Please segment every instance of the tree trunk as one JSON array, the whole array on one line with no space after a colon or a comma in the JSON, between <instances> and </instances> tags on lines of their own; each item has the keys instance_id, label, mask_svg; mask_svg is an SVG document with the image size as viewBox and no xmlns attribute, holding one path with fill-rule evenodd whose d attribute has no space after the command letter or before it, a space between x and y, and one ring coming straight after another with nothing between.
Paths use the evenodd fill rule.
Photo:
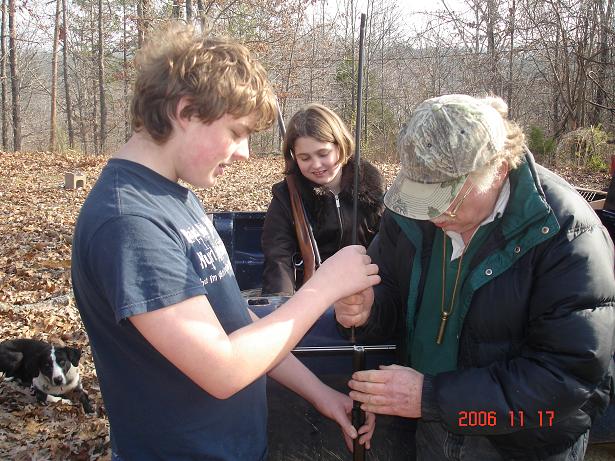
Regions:
<instances>
[{"instance_id":1,"label":"tree trunk","mask_svg":"<svg viewBox=\"0 0 615 461\"><path fill-rule=\"evenodd\" d=\"M4 151L8 150L8 122L6 76L6 45L5 41L6 29L6 0L2 0L1 7L0 42L0 70L1 92L2 143L2 147Z\"/></svg>"},{"instance_id":2,"label":"tree trunk","mask_svg":"<svg viewBox=\"0 0 615 461\"><path fill-rule=\"evenodd\" d=\"M188 22L191 22L193 13L192 12L192 0L186 0L186 6L185 4L186 14L186 18Z\"/></svg>"},{"instance_id":3,"label":"tree trunk","mask_svg":"<svg viewBox=\"0 0 615 461\"><path fill-rule=\"evenodd\" d=\"M600 38L598 46L599 56L598 69L596 73L596 98L591 119L592 125L598 125L601 120L601 115L604 109L607 98L606 90L607 82L607 69L609 65L609 46L608 42L609 36L610 26L613 20L613 2L609 0L605 2L598 0L596 4L599 16Z\"/></svg>"},{"instance_id":4,"label":"tree trunk","mask_svg":"<svg viewBox=\"0 0 615 461\"><path fill-rule=\"evenodd\" d=\"M143 9L142 0L137 0L137 44L138 48L142 47L144 39L143 24Z\"/></svg>"},{"instance_id":5,"label":"tree trunk","mask_svg":"<svg viewBox=\"0 0 615 461\"><path fill-rule=\"evenodd\" d=\"M56 0L56 8L54 22L54 34L52 48L51 79L51 90L50 113L50 132L49 149L51 152L55 152L57 148L57 141L56 137L57 127L57 69L58 67L57 62L60 22L60 0Z\"/></svg>"},{"instance_id":6,"label":"tree trunk","mask_svg":"<svg viewBox=\"0 0 615 461\"><path fill-rule=\"evenodd\" d=\"M385 157L388 157L388 128L386 123L384 105L384 89L385 85L384 80L385 68L384 64L385 36L386 35L385 28L385 16L383 13L382 20L381 34L380 53L380 109L381 127L383 135L383 143L384 153Z\"/></svg>"},{"instance_id":7,"label":"tree trunk","mask_svg":"<svg viewBox=\"0 0 615 461\"><path fill-rule=\"evenodd\" d=\"M179 19L181 16L181 7L182 3L181 0L172 0L172 17L175 19Z\"/></svg>"},{"instance_id":8,"label":"tree trunk","mask_svg":"<svg viewBox=\"0 0 615 461\"><path fill-rule=\"evenodd\" d=\"M509 62L507 90L507 103L509 107L509 113L512 118L513 100L513 75L514 53L514 43L515 23L516 5L515 0L511 0L511 5L509 9L510 33L510 41Z\"/></svg>"},{"instance_id":9,"label":"tree trunk","mask_svg":"<svg viewBox=\"0 0 615 461\"><path fill-rule=\"evenodd\" d=\"M476 3L474 7L475 21L475 37L474 50L476 55L478 56L480 52L480 24L481 22L479 5Z\"/></svg>"},{"instance_id":10,"label":"tree trunk","mask_svg":"<svg viewBox=\"0 0 615 461\"><path fill-rule=\"evenodd\" d=\"M369 85L370 81L369 77L370 73L371 53L371 47L373 32L372 27L373 23L374 5L374 1L370 0L367 5L368 17L367 16L368 23L366 27L367 42L365 48L365 68L363 76L365 81L365 88L363 94L364 101L363 108L363 130L362 135L364 144L366 147L369 137L369 127L368 123L369 115Z\"/></svg>"},{"instance_id":11,"label":"tree trunk","mask_svg":"<svg viewBox=\"0 0 615 461\"><path fill-rule=\"evenodd\" d=\"M68 33L67 4L66 5L67 0L62 0L63 30L62 38L63 42L63 71L65 94L66 114L68 137L68 143L70 149L74 148L74 138L73 117L69 74L68 59Z\"/></svg>"},{"instance_id":12,"label":"tree trunk","mask_svg":"<svg viewBox=\"0 0 615 461\"><path fill-rule=\"evenodd\" d=\"M316 22L316 8L313 8L312 15L312 28L311 33L312 37L311 44L311 59L309 73L309 89L308 100L310 103L313 101L314 73L314 68L316 65L317 60L316 59Z\"/></svg>"},{"instance_id":13,"label":"tree trunk","mask_svg":"<svg viewBox=\"0 0 615 461\"><path fill-rule=\"evenodd\" d=\"M290 45L291 47L289 55L289 60L285 84L284 97L282 101L282 106L281 108L283 118L286 112L286 105L289 93L294 59L295 48L297 44L297 35L300 25L301 21L300 20L301 12L297 12L297 17L296 24L293 33L292 41Z\"/></svg>"},{"instance_id":14,"label":"tree trunk","mask_svg":"<svg viewBox=\"0 0 615 461\"><path fill-rule=\"evenodd\" d=\"M552 131L554 134L560 132L559 120L560 122L560 91L558 87L559 83L555 81L552 88L552 112L551 116L552 124ZM559 62L560 44L560 40L559 27L556 27L556 33L554 45L554 62L557 66Z\"/></svg>"},{"instance_id":15,"label":"tree trunk","mask_svg":"<svg viewBox=\"0 0 615 461\"><path fill-rule=\"evenodd\" d=\"M85 82L86 87L91 82L91 89L86 93L86 97L90 95L92 103L91 106L92 113L91 113L92 143L94 150L94 154L97 155L100 153L99 148L100 119L98 117L98 101L97 97L99 93L96 71L96 67L97 55L95 51L97 47L95 36L96 26L94 16L94 4L91 4L90 11L90 46L92 51L91 62L91 78Z\"/></svg>"},{"instance_id":16,"label":"tree trunk","mask_svg":"<svg viewBox=\"0 0 615 461\"><path fill-rule=\"evenodd\" d=\"M123 103L124 123L124 138L127 142L131 134L129 107L129 93L128 70L127 40L127 29L128 25L126 7L126 0L122 0L123 14L123 58L122 65L123 73L122 71L123 81L123 93L124 99Z\"/></svg>"},{"instance_id":17,"label":"tree trunk","mask_svg":"<svg viewBox=\"0 0 615 461\"><path fill-rule=\"evenodd\" d=\"M92 126L92 142L94 149L94 154L97 155L101 153L99 149L100 145L99 140L100 127L98 121L98 103L96 95L97 91L97 85L96 78L92 78L91 81L92 89L91 87L92 101L92 110L91 119L93 123Z\"/></svg>"},{"instance_id":18,"label":"tree trunk","mask_svg":"<svg viewBox=\"0 0 615 461\"><path fill-rule=\"evenodd\" d=\"M141 48L143 46L149 25L149 0L137 0L137 34L138 48Z\"/></svg>"},{"instance_id":19,"label":"tree trunk","mask_svg":"<svg viewBox=\"0 0 615 461\"><path fill-rule=\"evenodd\" d=\"M496 11L495 0L487 0L487 34L488 52L490 59L490 72L491 70L490 86L489 90L495 94L500 94L498 82L498 78L497 53L495 47L495 33L494 33L496 18Z\"/></svg>"},{"instance_id":20,"label":"tree trunk","mask_svg":"<svg viewBox=\"0 0 615 461\"><path fill-rule=\"evenodd\" d=\"M199 19L199 23L200 21L201 28L203 28L205 23L204 10L202 0L197 0L197 8Z\"/></svg>"},{"instance_id":21,"label":"tree trunk","mask_svg":"<svg viewBox=\"0 0 615 461\"><path fill-rule=\"evenodd\" d=\"M355 23L356 25L355 16L355 7L354 0L350 0L350 11L351 21L350 25L351 49L351 114L355 115L351 118L354 120L356 116L355 89L356 84L357 80L355 74Z\"/></svg>"},{"instance_id":22,"label":"tree trunk","mask_svg":"<svg viewBox=\"0 0 615 461\"><path fill-rule=\"evenodd\" d=\"M100 147L99 152L104 154L106 141L107 119L107 111L105 97L105 77L104 58L103 35L103 13L102 0L98 0L98 79L98 85L100 104Z\"/></svg>"},{"instance_id":23,"label":"tree trunk","mask_svg":"<svg viewBox=\"0 0 615 461\"><path fill-rule=\"evenodd\" d=\"M87 155L89 153L88 146L88 132L85 123L86 118L85 113L85 105L87 101L87 98L84 93L88 90L83 88L83 84L78 75L75 83L76 93L76 105L77 109L76 120L79 130L81 146L82 152Z\"/></svg>"},{"instance_id":24,"label":"tree trunk","mask_svg":"<svg viewBox=\"0 0 615 461\"><path fill-rule=\"evenodd\" d=\"M82 73L75 72L74 89L75 87L75 122L77 125L79 133L79 138L82 152L87 155L89 153L88 136L88 129L85 123L86 120L90 121L90 118L86 116L88 97L90 93L88 85L91 79L89 70ZM85 28L77 28L75 39L77 43L86 44L86 35ZM87 61L84 59L81 63L77 63L77 65L83 64Z\"/></svg>"},{"instance_id":25,"label":"tree trunk","mask_svg":"<svg viewBox=\"0 0 615 461\"><path fill-rule=\"evenodd\" d=\"M15 20L15 0L9 0L9 62L11 78L12 98L13 135L13 151L21 151L22 136L21 131L20 97L20 83L17 65L17 60Z\"/></svg>"}]
</instances>

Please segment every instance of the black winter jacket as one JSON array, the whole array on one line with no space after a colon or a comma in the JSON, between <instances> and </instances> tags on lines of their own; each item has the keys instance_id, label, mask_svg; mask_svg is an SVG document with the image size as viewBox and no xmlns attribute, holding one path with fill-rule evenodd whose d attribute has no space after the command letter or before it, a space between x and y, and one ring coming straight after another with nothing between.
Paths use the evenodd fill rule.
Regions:
<instances>
[{"instance_id":1,"label":"black winter jacket","mask_svg":"<svg viewBox=\"0 0 615 461\"><path fill-rule=\"evenodd\" d=\"M487 436L505 459L524 460L540 459L565 449L590 427L592 419L607 407L612 392L615 319L615 289L613 245L606 230L585 200L564 180L542 167L535 165L529 153L524 164L510 173L511 196L503 216L470 263L471 271L461 289L460 296L468 307L461 329L457 370L425 377L422 399L422 418L427 421L440 421L451 433ZM435 228L429 221L413 221L386 210L383 216L380 232L369 248L369 254L379 267L382 283L375 288L376 301L365 326L357 329L357 338L367 342L394 337L400 340L402 350L407 351L430 255ZM462 417L469 412L485 412L473 427ZM401 362L409 363L406 352ZM520 426L520 411L525 417Z\"/></svg>"},{"instance_id":2,"label":"black winter jacket","mask_svg":"<svg viewBox=\"0 0 615 461\"><path fill-rule=\"evenodd\" d=\"M295 278L295 263L302 261L293 220L287 184L284 180L273 185L272 192L273 197L266 214L261 242L265 259L262 291L263 295L272 294L291 295L301 285L302 271ZM341 189L338 195L339 209L336 203L335 196L324 187L316 185L297 173L297 184L323 261L345 246L351 244L354 176L354 161L352 157L342 168ZM358 203L358 221L357 236L358 244L368 246L379 228L380 218L384 209L382 200L385 188L384 179L379 170L366 161L361 161Z\"/></svg>"}]
</instances>

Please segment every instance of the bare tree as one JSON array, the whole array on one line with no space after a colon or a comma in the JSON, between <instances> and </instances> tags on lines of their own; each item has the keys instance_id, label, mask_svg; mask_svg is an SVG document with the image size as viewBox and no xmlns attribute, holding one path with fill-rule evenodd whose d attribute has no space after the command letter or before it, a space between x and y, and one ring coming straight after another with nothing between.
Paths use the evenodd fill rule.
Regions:
<instances>
[{"instance_id":1,"label":"bare tree","mask_svg":"<svg viewBox=\"0 0 615 461\"><path fill-rule=\"evenodd\" d=\"M363 97L364 98L363 111L364 119L362 122L363 130L362 134L363 138L363 143L366 144L369 138L370 133L368 119L369 115L370 91L370 67L372 52L371 53L372 38L374 34L373 29L374 0L369 0L367 4L367 20L366 31L367 41L365 48L365 68L363 77L365 82Z\"/></svg>"},{"instance_id":2,"label":"bare tree","mask_svg":"<svg viewBox=\"0 0 615 461\"><path fill-rule=\"evenodd\" d=\"M103 0L98 0L98 45L97 49L98 67L98 85L100 108L100 147L99 152L104 153L105 149L107 130L107 110L106 103L105 80L105 66L103 38L104 37L103 30L104 15L103 14Z\"/></svg>"},{"instance_id":3,"label":"bare tree","mask_svg":"<svg viewBox=\"0 0 615 461\"><path fill-rule=\"evenodd\" d=\"M561 101L561 93L558 85L554 84L551 87L552 112L551 116L552 124L552 132L556 133L559 129ZM553 80L557 81L557 76L559 73L559 62L561 46L560 34L560 30L558 27L555 32L555 38L553 54L555 64L552 65L552 71L555 70Z\"/></svg>"},{"instance_id":4,"label":"bare tree","mask_svg":"<svg viewBox=\"0 0 615 461\"><path fill-rule=\"evenodd\" d=\"M20 83L17 62L16 35L15 22L15 0L9 0L9 62L11 78L12 100L13 134L13 147L14 151L20 151L22 142L20 104Z\"/></svg>"},{"instance_id":5,"label":"bare tree","mask_svg":"<svg viewBox=\"0 0 615 461\"><path fill-rule=\"evenodd\" d=\"M7 10L6 0L2 0L1 7L0 42L0 73L1 87L2 135L2 144L3 150L8 150L8 134L7 99L6 76L6 45L5 41L6 29L6 8Z\"/></svg>"},{"instance_id":6,"label":"bare tree","mask_svg":"<svg viewBox=\"0 0 615 461\"><path fill-rule=\"evenodd\" d=\"M192 0L186 0L185 4L186 14L186 18L189 23L192 19L193 14L192 9Z\"/></svg>"},{"instance_id":7,"label":"bare tree","mask_svg":"<svg viewBox=\"0 0 615 461\"><path fill-rule=\"evenodd\" d=\"M598 59L596 63L597 68L595 72L590 73L590 77L595 85L596 89L595 102L591 102L594 106L591 118L591 122L594 126L600 123L602 112L606 109L610 109L607 105L607 70L609 66L609 34L613 33L612 27L613 21L613 0L595 0L594 7L597 14L593 17L599 22L600 32L600 37L597 49ZM615 109L615 104L611 104L611 110ZM611 96L615 93L611 92Z\"/></svg>"},{"instance_id":8,"label":"bare tree","mask_svg":"<svg viewBox=\"0 0 615 461\"><path fill-rule=\"evenodd\" d=\"M147 31L149 27L150 17L150 0L137 0L137 26L138 42L138 46L140 49L143 45Z\"/></svg>"},{"instance_id":9,"label":"bare tree","mask_svg":"<svg viewBox=\"0 0 615 461\"><path fill-rule=\"evenodd\" d=\"M181 0L172 0L171 3L171 7L172 17L176 19L180 19L182 16L182 9L183 1Z\"/></svg>"},{"instance_id":10,"label":"bare tree","mask_svg":"<svg viewBox=\"0 0 615 461\"><path fill-rule=\"evenodd\" d=\"M57 147L56 133L57 131L57 82L58 70L57 61L60 27L60 4L61 0L56 0L55 4L56 4L54 20L54 32L52 48L51 81L50 121L50 131L49 150L53 152Z\"/></svg>"},{"instance_id":11,"label":"bare tree","mask_svg":"<svg viewBox=\"0 0 615 461\"><path fill-rule=\"evenodd\" d=\"M513 80L514 60L515 56L514 49L515 29L515 25L516 5L515 0L510 0L509 9L509 41L510 45L509 52L508 78L507 85L507 93L506 97L509 108L513 109Z\"/></svg>"},{"instance_id":12,"label":"bare tree","mask_svg":"<svg viewBox=\"0 0 615 461\"><path fill-rule=\"evenodd\" d=\"M344 28L343 37L343 56L341 56L341 72L338 73L338 79L344 99L344 101L341 106L341 116L349 122L353 121L356 108L356 95L355 91L356 81L356 60L355 56L356 50L356 43L358 35L356 28L356 17L357 0L343 0L343 7Z\"/></svg>"},{"instance_id":13,"label":"bare tree","mask_svg":"<svg viewBox=\"0 0 615 461\"><path fill-rule=\"evenodd\" d=\"M297 45L297 38L298 30L300 26L301 22L301 14L302 13L298 12L292 38L287 71L286 74L286 80L284 86L284 94L282 100L282 105L281 110L284 117L286 114L286 110L287 98L289 94L292 76L293 75L294 59L295 52Z\"/></svg>"},{"instance_id":14,"label":"bare tree","mask_svg":"<svg viewBox=\"0 0 615 461\"><path fill-rule=\"evenodd\" d=\"M204 17L204 7L202 1L203 0L197 0L197 9L200 23L201 27L201 29L204 25L205 18Z\"/></svg>"},{"instance_id":15,"label":"bare tree","mask_svg":"<svg viewBox=\"0 0 615 461\"><path fill-rule=\"evenodd\" d=\"M124 120L124 139L126 142L129 138L131 133L128 106L129 99L128 94L129 79L128 70L128 30L127 32L128 24L128 17L126 9L126 0L122 0L123 23L122 38L122 64L123 90L124 102L123 106Z\"/></svg>"},{"instance_id":16,"label":"bare tree","mask_svg":"<svg viewBox=\"0 0 615 461\"><path fill-rule=\"evenodd\" d=\"M72 99L70 87L70 83L68 61L68 36L69 30L67 10L67 0L62 0L62 11L63 23L62 32L60 35L63 45L63 75L65 94L65 108L68 137L68 143L70 149L74 148L74 131L73 124Z\"/></svg>"},{"instance_id":17,"label":"bare tree","mask_svg":"<svg viewBox=\"0 0 615 461\"><path fill-rule=\"evenodd\" d=\"M568 3L564 0L549 1L539 4L527 0L524 4L525 12L538 36L538 40L534 45L541 51L534 53L537 69L547 83L552 84L557 96L558 118L552 117L555 127L554 133L556 137L568 130L574 130L583 125L585 116L586 95L588 83L587 72L587 57L591 54L593 30L594 26L588 17L587 0L576 3ZM541 60L545 61L547 68L543 65ZM557 42L551 41L554 35Z\"/></svg>"},{"instance_id":18,"label":"bare tree","mask_svg":"<svg viewBox=\"0 0 615 461\"><path fill-rule=\"evenodd\" d=\"M91 100L91 123L92 135L92 142L94 149L96 155L100 154L100 120L103 119L98 117L98 99L97 94L99 94L98 80L99 74L97 73L99 70L97 64L100 53L96 53L97 47L97 42L95 38L95 32L99 29L95 23L94 4L90 5L90 16L89 20L90 24L89 32L91 56L90 57L91 65L89 72L91 75L90 79L86 81L85 86L91 85L86 94Z\"/></svg>"}]
</instances>

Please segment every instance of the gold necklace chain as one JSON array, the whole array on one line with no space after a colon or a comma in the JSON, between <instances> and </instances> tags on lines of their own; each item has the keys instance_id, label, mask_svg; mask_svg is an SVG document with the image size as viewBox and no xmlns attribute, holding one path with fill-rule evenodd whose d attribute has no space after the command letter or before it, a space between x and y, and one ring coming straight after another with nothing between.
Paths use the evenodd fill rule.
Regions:
<instances>
[{"instance_id":1,"label":"gold necklace chain","mask_svg":"<svg viewBox=\"0 0 615 461\"><path fill-rule=\"evenodd\" d=\"M447 322L454 309L454 303L461 271L462 264L465 253L470 243L470 242L465 246L460 257L455 279L453 290L448 310L444 310L445 303L446 283L446 269L447 265L446 250L446 240L447 236L443 229L443 249L442 272L442 286L441 309L441 320L436 339L436 344L440 345L442 342Z\"/></svg>"}]
</instances>

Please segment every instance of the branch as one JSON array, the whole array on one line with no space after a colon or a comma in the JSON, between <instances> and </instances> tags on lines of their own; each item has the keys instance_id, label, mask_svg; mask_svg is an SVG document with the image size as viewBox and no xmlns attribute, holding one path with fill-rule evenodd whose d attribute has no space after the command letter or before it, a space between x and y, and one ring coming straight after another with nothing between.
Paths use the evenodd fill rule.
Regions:
<instances>
[{"instance_id":1,"label":"branch","mask_svg":"<svg viewBox=\"0 0 615 461\"><path fill-rule=\"evenodd\" d=\"M588 103L591 105L613 112L615 112L615 105L614 107L610 107L600 104L597 103L590 100L589 100L584 101Z\"/></svg>"}]
</instances>

